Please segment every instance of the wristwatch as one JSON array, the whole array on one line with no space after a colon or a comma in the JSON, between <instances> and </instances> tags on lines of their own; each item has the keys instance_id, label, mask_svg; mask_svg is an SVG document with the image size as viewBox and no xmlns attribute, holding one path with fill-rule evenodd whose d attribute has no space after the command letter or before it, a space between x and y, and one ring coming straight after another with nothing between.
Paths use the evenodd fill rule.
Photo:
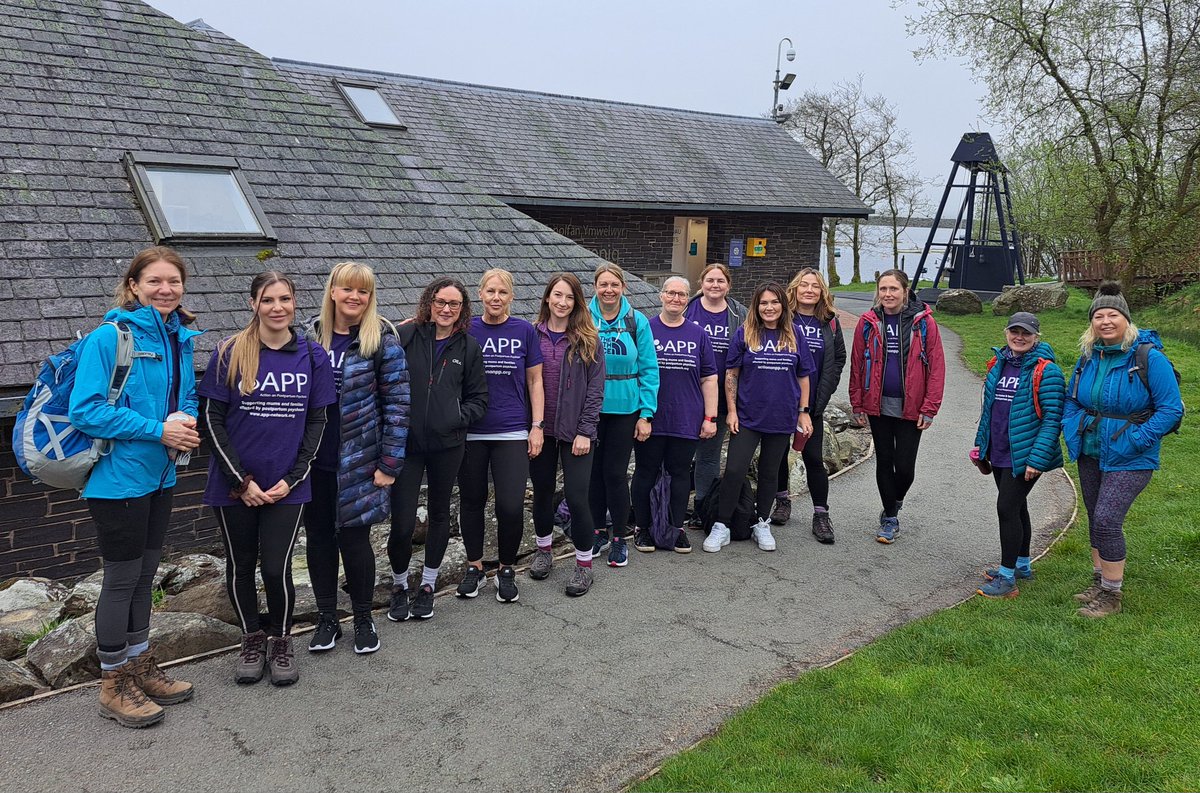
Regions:
<instances>
[{"instance_id":1,"label":"wristwatch","mask_svg":"<svg viewBox=\"0 0 1200 793\"><path fill-rule=\"evenodd\" d=\"M804 414L808 414L812 412L809 406L803 406L801 407L800 408L800 413Z\"/></svg>"},{"instance_id":2,"label":"wristwatch","mask_svg":"<svg viewBox=\"0 0 1200 793\"><path fill-rule=\"evenodd\" d=\"M537 421L532 424L532 428L540 429L544 429L545 425L544 421Z\"/></svg>"}]
</instances>

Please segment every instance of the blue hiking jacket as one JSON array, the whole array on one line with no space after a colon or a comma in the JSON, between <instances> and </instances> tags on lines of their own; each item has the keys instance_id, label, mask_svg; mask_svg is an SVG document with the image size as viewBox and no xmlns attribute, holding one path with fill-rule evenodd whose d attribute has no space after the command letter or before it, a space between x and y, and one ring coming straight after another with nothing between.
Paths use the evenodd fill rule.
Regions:
<instances>
[{"instance_id":1,"label":"blue hiking jacket","mask_svg":"<svg viewBox=\"0 0 1200 793\"><path fill-rule=\"evenodd\" d=\"M1156 330L1140 330L1137 343L1127 350L1113 352L1098 345L1092 355L1080 361L1068 387L1062 425L1070 459L1075 462L1083 450L1083 431L1095 420L1099 423L1097 429L1100 446L1099 464L1102 471L1155 470L1159 469L1161 439L1183 415L1182 398L1170 362L1162 351L1162 345ZM1135 347L1140 342L1149 342L1153 345L1148 358L1148 391L1135 369ZM1133 424L1121 419L1090 415L1089 410L1118 415L1127 415L1153 408L1152 416L1143 424ZM1103 364L1109 364L1098 389L1092 388ZM1093 394L1095 390L1099 395L1098 403Z\"/></svg>"},{"instance_id":2,"label":"blue hiking jacket","mask_svg":"<svg viewBox=\"0 0 1200 793\"><path fill-rule=\"evenodd\" d=\"M193 339L202 332L183 327L176 311L164 322L158 310L148 305L134 309L118 308L108 311L103 320L125 323L132 332L135 351L153 353L155 358L135 358L122 395L115 406L108 406L107 395L116 355L117 329L104 324L89 334L81 346L75 383L71 395L69 413L72 424L91 437L114 440L108 453L96 463L82 493L84 498L119 499L139 497L176 484L175 466L161 440L163 423L169 413L169 394L178 388L178 409L196 418L198 411L193 355ZM173 334L179 336L179 384L175 383L175 346L169 338Z\"/></svg>"},{"instance_id":3,"label":"blue hiking jacket","mask_svg":"<svg viewBox=\"0 0 1200 793\"><path fill-rule=\"evenodd\" d=\"M637 412L640 418L652 418L657 411L659 379L659 369L652 331L647 317L633 309L626 298L622 296L617 315L611 323L603 319L597 298L593 297L589 306L605 354L606 378L602 413L626 415ZM625 318L630 312L634 317L636 332L636 345L629 334Z\"/></svg>"},{"instance_id":4,"label":"blue hiking jacket","mask_svg":"<svg viewBox=\"0 0 1200 793\"><path fill-rule=\"evenodd\" d=\"M1009 437L1013 477L1024 476L1027 465L1044 473L1064 465L1059 436L1066 392L1064 375L1049 344L1040 342L1022 358L1019 382L1009 412ZM991 444L991 419L997 384L1004 368L1005 348L995 347L997 361L984 378L981 414L975 444L980 450L980 458L986 458ZM1040 359L1049 361L1043 371L1037 396L1043 414L1038 418L1033 397L1033 373Z\"/></svg>"}]
</instances>

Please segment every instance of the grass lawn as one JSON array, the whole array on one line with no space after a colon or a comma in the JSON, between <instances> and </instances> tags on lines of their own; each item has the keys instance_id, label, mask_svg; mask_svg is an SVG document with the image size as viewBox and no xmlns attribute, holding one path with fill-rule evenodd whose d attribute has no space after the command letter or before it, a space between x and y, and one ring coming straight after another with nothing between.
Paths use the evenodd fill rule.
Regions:
<instances>
[{"instance_id":1,"label":"grass lawn","mask_svg":"<svg viewBox=\"0 0 1200 793\"><path fill-rule=\"evenodd\" d=\"M1091 582L1085 513L1036 568L1036 576L1014 601L992 602L979 598L899 628L832 668L811 672L780 687L723 726L716 735L671 760L636 790L1200 790L1200 622L1195 611L1200 593L1200 498L1196 490L1200 445L1194 417L1187 418L1182 433L1164 440L1164 466L1135 504L1126 523L1129 550L1124 613L1095 623L1076 616L1072 595ZM1183 376L1185 404L1200 406L1200 349L1180 339L1198 337L1194 298L1133 314L1142 327L1167 327L1166 349ZM1043 338L1054 347L1068 376L1076 360L1077 338L1084 328L1089 297L1075 291L1064 310L1042 314ZM984 316L937 318L964 337L968 366L979 372L1002 336L1004 321L985 308Z\"/></svg>"}]
</instances>

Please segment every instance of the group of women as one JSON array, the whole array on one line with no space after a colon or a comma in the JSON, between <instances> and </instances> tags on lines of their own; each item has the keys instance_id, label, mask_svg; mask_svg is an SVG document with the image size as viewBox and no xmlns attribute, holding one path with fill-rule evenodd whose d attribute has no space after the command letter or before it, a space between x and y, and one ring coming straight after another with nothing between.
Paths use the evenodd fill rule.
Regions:
<instances>
[{"instance_id":1,"label":"group of women","mask_svg":"<svg viewBox=\"0 0 1200 793\"><path fill-rule=\"evenodd\" d=\"M607 549L610 567L628 564L627 534L640 552L692 550L685 528L693 479L699 504L716 489L716 515L703 550L722 550L753 455L759 454L754 541L766 552L777 547L769 525L788 520L787 446L801 447L813 504L812 533L822 543L835 541L821 449L822 414L838 386L847 355L828 290L816 269L804 268L788 286L762 284L746 308L730 297L730 270L717 263L704 268L696 297L683 277L662 284L660 315L648 320L625 299L625 274L613 263L597 268L590 303L577 276L558 272L545 286L535 323L511 316L514 280L505 269L484 272L477 291L483 315L474 317L468 288L453 278L437 278L423 291L414 318L396 326L380 315L372 269L349 261L332 268L316 319L297 324L294 283L280 271L261 272L249 285L250 319L243 330L218 344L198 385L193 374L193 316L182 305L188 270L173 249L155 246L135 256L117 287L117 305L105 318L131 327L137 354L124 393L110 400L117 331L104 324L83 343L69 417L85 433L111 442L84 489L105 564L96 627L101 674L100 713L127 726L142 727L164 718L162 706L190 699L193 687L162 672L148 644L151 590L171 512L176 465L206 437L213 448L204 500L216 512L227 554L226 585L244 635L235 670L236 682L288 685L299 679L290 631L295 598L290 559L302 523L319 619L308 650L330 651L343 635L337 609L339 560L352 608L355 652L372 653L381 646L371 610L376 574L369 527L391 518L387 552L394 584L387 617L428 619L450 532L450 500L457 481L468 566L456 594L473 599L484 589L485 504L494 503L500 568L495 578L496 600L514 602L526 483L532 481L536 549L528 576L544 581L555 567L551 547L560 472L576 560L564 591L577 597L591 590L593 558ZM1056 466L1059 417L1080 470L1091 524L1096 578L1084 608L1098 614L1119 608L1124 549L1120 527L1125 511L1158 463L1158 440L1174 423L1178 389L1153 334L1137 331L1120 296L1099 296L1069 397L1048 346L1038 341L1036 318L1015 316L986 383L976 461L993 472L999 489L1002 558L983 594L1011 597L1015 577L1029 577L1029 519L1024 500L1039 473ZM889 270L878 279L876 303L854 329L849 386L855 420L873 432L881 507L877 540L893 543L921 437L939 410L945 369L938 330L927 306L911 299L905 274ZM426 482L427 534L418 583L409 575L419 491ZM1149 380L1124 378L1134 349L1149 343ZM268 614L259 615L256 570L261 572ZM725 431L731 436L723 477L719 463ZM657 516L652 492L664 492ZM633 455L632 494L626 472Z\"/></svg>"}]
</instances>

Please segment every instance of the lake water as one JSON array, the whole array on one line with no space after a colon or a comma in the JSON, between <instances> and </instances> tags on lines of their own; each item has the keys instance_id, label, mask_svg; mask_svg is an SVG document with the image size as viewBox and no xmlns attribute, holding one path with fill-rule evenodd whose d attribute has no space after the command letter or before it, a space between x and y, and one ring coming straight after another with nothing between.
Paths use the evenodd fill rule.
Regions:
<instances>
[{"instance_id":1,"label":"lake water","mask_svg":"<svg viewBox=\"0 0 1200 793\"><path fill-rule=\"evenodd\" d=\"M860 263L860 273L863 281L874 280L874 272L893 268L890 235L890 228L878 226L863 226L862 233L864 240ZM921 253L930 232L930 228L910 228L901 233L900 248L904 271L912 277L920 260ZM926 277L931 280L935 274L951 230L943 228L937 230L927 265ZM842 282L849 283L853 273L853 256L849 240L839 240L838 247L842 255L835 259L837 271ZM821 251L821 267L823 272L827 272L826 251L822 244ZM839 226L839 238L844 227ZM850 231L848 224L844 229Z\"/></svg>"}]
</instances>

